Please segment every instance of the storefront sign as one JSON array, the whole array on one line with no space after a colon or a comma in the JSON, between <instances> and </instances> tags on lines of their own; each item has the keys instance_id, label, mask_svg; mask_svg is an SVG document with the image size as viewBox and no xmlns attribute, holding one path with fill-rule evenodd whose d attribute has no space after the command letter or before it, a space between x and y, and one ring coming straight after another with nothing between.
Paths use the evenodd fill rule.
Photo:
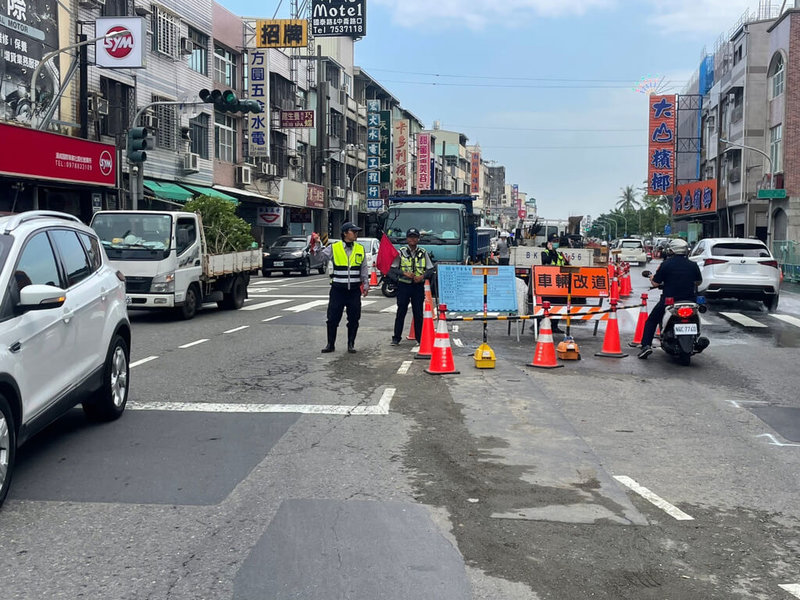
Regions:
<instances>
[{"instance_id":1,"label":"storefront sign","mask_svg":"<svg viewBox=\"0 0 800 600\"><path fill-rule=\"evenodd\" d=\"M396 192L410 192L410 179L408 175L410 169L409 160L409 141L408 137L410 124L408 119L395 120L393 125L394 141L393 166L394 175L392 188Z\"/></svg>"},{"instance_id":2,"label":"storefront sign","mask_svg":"<svg viewBox=\"0 0 800 600\"><path fill-rule=\"evenodd\" d=\"M256 20L256 48L306 48L308 41L308 24L306 19L274 19L270 20Z\"/></svg>"},{"instance_id":3,"label":"storefront sign","mask_svg":"<svg viewBox=\"0 0 800 600\"><path fill-rule=\"evenodd\" d=\"M116 185L116 148L112 145L80 139L48 132L0 123L0 138L3 142L0 146L0 174L68 182L112 186Z\"/></svg>"},{"instance_id":4,"label":"storefront sign","mask_svg":"<svg viewBox=\"0 0 800 600\"><path fill-rule=\"evenodd\" d=\"M251 113L247 115L248 123L248 147L250 157L269 157L270 150L269 109L269 82L267 58L267 50L259 50L250 48L248 52L249 62L249 79L250 83L249 98L259 101L266 111L261 113Z\"/></svg>"},{"instance_id":5,"label":"storefront sign","mask_svg":"<svg viewBox=\"0 0 800 600\"><path fill-rule=\"evenodd\" d=\"M315 126L314 121L314 110L301 110L283 111L280 111L280 128L312 128Z\"/></svg>"},{"instance_id":6,"label":"storefront sign","mask_svg":"<svg viewBox=\"0 0 800 600\"><path fill-rule=\"evenodd\" d=\"M257 221L257 225L264 227L281 227L283 223L283 207L277 206L258 206Z\"/></svg>"},{"instance_id":7,"label":"storefront sign","mask_svg":"<svg viewBox=\"0 0 800 600\"><path fill-rule=\"evenodd\" d=\"M348 37L364 37L366 33L366 0L313 0L311 17L312 33L314 37L331 37L335 36Z\"/></svg>"},{"instance_id":8,"label":"storefront sign","mask_svg":"<svg viewBox=\"0 0 800 600\"><path fill-rule=\"evenodd\" d=\"M418 139L418 146L417 185L417 191L426 190L431 189L432 178L431 177L431 134L419 134Z\"/></svg>"},{"instance_id":9,"label":"storefront sign","mask_svg":"<svg viewBox=\"0 0 800 600\"><path fill-rule=\"evenodd\" d=\"M650 95L648 101L649 112L648 167L648 195L656 196L673 194L675 190L675 172L676 162L675 157L677 108L675 95Z\"/></svg>"},{"instance_id":10,"label":"storefront sign","mask_svg":"<svg viewBox=\"0 0 800 600\"><path fill-rule=\"evenodd\" d=\"M682 216L716 212L716 201L717 179L712 179L704 181L678 186L675 193L672 206L673 210L673 216L677 217Z\"/></svg>"},{"instance_id":11,"label":"storefront sign","mask_svg":"<svg viewBox=\"0 0 800 600\"><path fill-rule=\"evenodd\" d=\"M96 19L96 36L99 37L111 33L128 31L111 38L98 40L95 44L95 59L97 66L112 68L141 68L145 66L146 27L144 18L138 17L104 17Z\"/></svg>"},{"instance_id":12,"label":"storefront sign","mask_svg":"<svg viewBox=\"0 0 800 600\"><path fill-rule=\"evenodd\" d=\"M382 150L381 137L381 120L380 101L375 99L371 99L367 101L367 154L368 158L367 163L368 172L366 173L367 179L367 199L374 199L380 197L380 186L381 178L380 171L385 161L381 157Z\"/></svg>"},{"instance_id":13,"label":"storefront sign","mask_svg":"<svg viewBox=\"0 0 800 600\"><path fill-rule=\"evenodd\" d=\"M307 192L306 205L311 208L322 209L324 208L324 187L319 185L308 183L307 186Z\"/></svg>"},{"instance_id":14,"label":"storefront sign","mask_svg":"<svg viewBox=\"0 0 800 600\"><path fill-rule=\"evenodd\" d=\"M480 178L481 158L481 154L479 150L472 152L471 159L471 195L480 195Z\"/></svg>"}]
</instances>

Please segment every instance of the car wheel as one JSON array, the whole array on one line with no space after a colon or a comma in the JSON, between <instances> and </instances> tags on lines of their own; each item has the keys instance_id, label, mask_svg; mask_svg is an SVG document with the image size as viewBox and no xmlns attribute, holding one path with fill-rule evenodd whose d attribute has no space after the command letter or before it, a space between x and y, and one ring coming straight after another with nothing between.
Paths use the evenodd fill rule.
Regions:
<instances>
[{"instance_id":1,"label":"car wheel","mask_svg":"<svg viewBox=\"0 0 800 600\"><path fill-rule=\"evenodd\" d=\"M128 399L130 370L129 363L129 349L125 340L119 335L115 335L110 345L105 362L102 387L96 392L92 398L82 403L84 413L91 419L97 421L111 421L120 417L124 410Z\"/></svg>"},{"instance_id":2,"label":"car wheel","mask_svg":"<svg viewBox=\"0 0 800 600\"><path fill-rule=\"evenodd\" d=\"M1 507L8 493L10 486L14 467L16 448L16 431L12 413L7 399L0 393L0 505Z\"/></svg>"},{"instance_id":3,"label":"car wheel","mask_svg":"<svg viewBox=\"0 0 800 600\"><path fill-rule=\"evenodd\" d=\"M310 259L306 258L302 265L300 269L300 272L301 276L307 276L309 275L310 267Z\"/></svg>"},{"instance_id":4,"label":"car wheel","mask_svg":"<svg viewBox=\"0 0 800 600\"><path fill-rule=\"evenodd\" d=\"M246 284L242 275L236 277L232 285L230 293L225 294L222 302L225 309L232 310L238 310L243 306L246 296Z\"/></svg>"},{"instance_id":5,"label":"car wheel","mask_svg":"<svg viewBox=\"0 0 800 600\"><path fill-rule=\"evenodd\" d=\"M326 273L327 269L327 262L323 262L318 268L318 273L321 275Z\"/></svg>"},{"instance_id":6,"label":"car wheel","mask_svg":"<svg viewBox=\"0 0 800 600\"><path fill-rule=\"evenodd\" d=\"M779 294L775 294L775 295L768 297L763 301L766 308L768 312L775 312L777 309L779 301Z\"/></svg>"},{"instance_id":7,"label":"car wheel","mask_svg":"<svg viewBox=\"0 0 800 600\"><path fill-rule=\"evenodd\" d=\"M196 314L199 302L197 288L192 284L187 290L183 305L178 308L180 317L184 320L191 320Z\"/></svg>"}]
</instances>

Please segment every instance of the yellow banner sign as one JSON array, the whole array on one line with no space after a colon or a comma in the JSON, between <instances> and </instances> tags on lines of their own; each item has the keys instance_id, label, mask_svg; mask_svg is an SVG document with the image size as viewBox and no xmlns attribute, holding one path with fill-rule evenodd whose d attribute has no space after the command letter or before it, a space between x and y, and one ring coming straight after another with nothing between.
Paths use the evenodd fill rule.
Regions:
<instances>
[{"instance_id":1,"label":"yellow banner sign","mask_svg":"<svg viewBox=\"0 0 800 600\"><path fill-rule=\"evenodd\" d=\"M270 20L256 20L256 48L293 48L306 47L308 40L308 24L307 20L299 19L274 19Z\"/></svg>"}]
</instances>

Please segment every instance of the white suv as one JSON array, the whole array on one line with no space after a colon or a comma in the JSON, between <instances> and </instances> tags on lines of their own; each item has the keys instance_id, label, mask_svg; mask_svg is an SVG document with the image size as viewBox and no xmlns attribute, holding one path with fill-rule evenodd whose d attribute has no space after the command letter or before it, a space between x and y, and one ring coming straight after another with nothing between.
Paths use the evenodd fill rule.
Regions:
<instances>
[{"instance_id":1,"label":"white suv","mask_svg":"<svg viewBox=\"0 0 800 600\"><path fill-rule=\"evenodd\" d=\"M127 312L124 277L110 266L95 232L71 215L46 211L31 211L0 218L0 401L0 506L6 497L11 482L17 446L80 402L88 418L108 421L120 417L128 399L129 354L131 330Z\"/></svg>"}]
</instances>

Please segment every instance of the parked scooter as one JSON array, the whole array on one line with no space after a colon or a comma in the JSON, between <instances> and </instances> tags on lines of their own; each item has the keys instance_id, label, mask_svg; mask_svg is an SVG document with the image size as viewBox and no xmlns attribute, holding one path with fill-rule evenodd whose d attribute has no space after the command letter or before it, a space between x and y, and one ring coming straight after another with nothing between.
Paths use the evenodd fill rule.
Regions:
<instances>
[{"instance_id":1,"label":"parked scooter","mask_svg":"<svg viewBox=\"0 0 800 600\"><path fill-rule=\"evenodd\" d=\"M697 296L696 302L688 301L676 301L672 298L665 298L665 312L662 320L660 340L662 349L668 354L676 358L681 365L690 366L691 356L700 353L710 345L708 338L700 335L700 314L707 311L704 296ZM646 270L641 274L649 279L651 272Z\"/></svg>"}]
</instances>

